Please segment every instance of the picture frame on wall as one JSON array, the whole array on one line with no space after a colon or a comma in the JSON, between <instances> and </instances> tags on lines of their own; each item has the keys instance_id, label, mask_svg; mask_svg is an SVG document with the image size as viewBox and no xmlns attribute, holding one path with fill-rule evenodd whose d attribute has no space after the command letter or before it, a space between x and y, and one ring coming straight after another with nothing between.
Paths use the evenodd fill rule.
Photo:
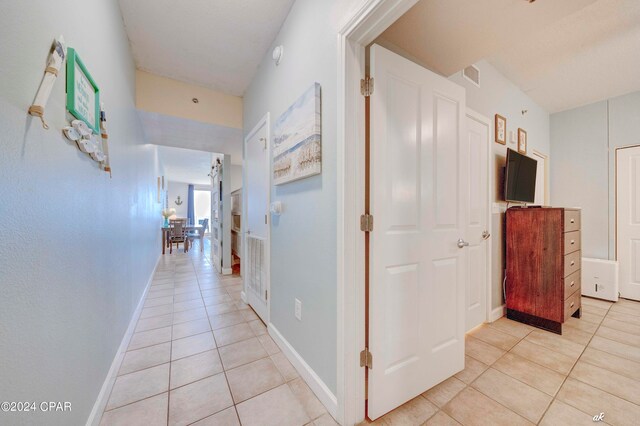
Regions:
<instances>
[{"instance_id":1,"label":"picture frame on wall","mask_svg":"<svg viewBox=\"0 0 640 426\"><path fill-rule=\"evenodd\" d=\"M507 134L507 123L506 118L498 114L495 114L494 126L495 142L506 146Z\"/></svg>"},{"instance_id":2,"label":"picture frame on wall","mask_svg":"<svg viewBox=\"0 0 640 426\"><path fill-rule=\"evenodd\" d=\"M67 94L66 105L68 112L77 119L85 122L87 125L95 134L100 135L100 90L83 62L77 53L74 48L68 48L67 53L66 78L66 90Z\"/></svg>"},{"instance_id":3,"label":"picture frame on wall","mask_svg":"<svg viewBox=\"0 0 640 426\"><path fill-rule=\"evenodd\" d=\"M280 185L316 175L321 174L322 170L321 111L321 85L316 82L309 87L275 122L272 150L273 181L274 185Z\"/></svg>"},{"instance_id":4,"label":"picture frame on wall","mask_svg":"<svg viewBox=\"0 0 640 426\"><path fill-rule=\"evenodd\" d=\"M527 154L527 133L524 129L520 128L518 128L518 152L522 154Z\"/></svg>"}]
</instances>

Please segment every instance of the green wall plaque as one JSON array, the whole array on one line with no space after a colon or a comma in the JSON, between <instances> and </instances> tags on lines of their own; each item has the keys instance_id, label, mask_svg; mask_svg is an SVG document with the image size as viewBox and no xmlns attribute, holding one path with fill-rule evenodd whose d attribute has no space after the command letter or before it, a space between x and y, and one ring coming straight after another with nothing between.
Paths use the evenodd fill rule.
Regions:
<instances>
[{"instance_id":1,"label":"green wall plaque","mask_svg":"<svg viewBox=\"0 0 640 426\"><path fill-rule=\"evenodd\" d=\"M67 104L67 109L74 117L85 122L96 134L100 134L100 103L99 96L100 92L98 87L75 50L72 48L68 48L67 55L66 78Z\"/></svg>"}]
</instances>

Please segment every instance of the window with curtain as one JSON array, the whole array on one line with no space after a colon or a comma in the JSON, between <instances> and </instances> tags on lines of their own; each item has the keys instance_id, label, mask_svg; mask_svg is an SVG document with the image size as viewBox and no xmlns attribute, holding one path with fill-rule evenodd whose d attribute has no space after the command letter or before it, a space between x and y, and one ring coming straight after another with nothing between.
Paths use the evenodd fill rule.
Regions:
<instances>
[{"instance_id":1,"label":"window with curtain","mask_svg":"<svg viewBox=\"0 0 640 426\"><path fill-rule=\"evenodd\" d=\"M198 222L208 217L209 221L209 229L207 230L207 234L210 230L211 224L211 192L208 190L194 190L194 203L195 223L200 223Z\"/></svg>"}]
</instances>

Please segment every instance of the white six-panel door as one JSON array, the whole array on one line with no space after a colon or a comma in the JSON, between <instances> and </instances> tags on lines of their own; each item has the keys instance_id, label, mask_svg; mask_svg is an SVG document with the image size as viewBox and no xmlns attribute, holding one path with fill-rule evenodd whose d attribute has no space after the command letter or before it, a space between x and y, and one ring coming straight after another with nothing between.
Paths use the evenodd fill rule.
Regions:
<instances>
[{"instance_id":1,"label":"white six-panel door","mask_svg":"<svg viewBox=\"0 0 640 426\"><path fill-rule=\"evenodd\" d=\"M269 169L269 115L266 115L245 139L243 198L243 209L245 213L242 219L244 223L243 259L241 259L244 277L247 301L264 322L268 324L269 259L269 230L268 219L270 180Z\"/></svg>"},{"instance_id":2,"label":"white six-panel door","mask_svg":"<svg viewBox=\"0 0 640 426\"><path fill-rule=\"evenodd\" d=\"M463 369L464 365L465 289L468 274L467 247L459 248L456 241L467 238L469 165L468 144L463 143L465 104L464 89L414 63L374 44L371 48L370 67L375 89L371 99L371 121L370 208L375 220L370 239L369 325L369 348L373 356L373 365L369 372L368 393L368 417L374 419L393 409Z\"/></svg>"},{"instance_id":3,"label":"white six-panel door","mask_svg":"<svg viewBox=\"0 0 640 426\"><path fill-rule=\"evenodd\" d=\"M468 110L466 117L466 135L465 142L468 146L471 160L469 164L468 233L469 238L468 257L469 266L466 293L466 327L467 331L487 321L488 286L489 276L488 271L489 261L490 239L489 224L490 216L488 191L489 187L488 180L490 139L490 121L478 114Z\"/></svg>"},{"instance_id":4,"label":"white six-panel door","mask_svg":"<svg viewBox=\"0 0 640 426\"><path fill-rule=\"evenodd\" d=\"M617 150L616 166L617 180L617 259L619 263L619 284L621 297L637 300L640 300L640 147L631 147Z\"/></svg>"}]
</instances>

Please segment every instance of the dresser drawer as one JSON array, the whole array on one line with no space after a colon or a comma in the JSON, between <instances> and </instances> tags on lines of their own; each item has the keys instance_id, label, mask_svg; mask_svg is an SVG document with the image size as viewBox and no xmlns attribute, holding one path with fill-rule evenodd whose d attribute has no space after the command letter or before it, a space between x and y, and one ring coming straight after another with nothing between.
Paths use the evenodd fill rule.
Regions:
<instances>
[{"instance_id":1,"label":"dresser drawer","mask_svg":"<svg viewBox=\"0 0 640 426\"><path fill-rule=\"evenodd\" d=\"M564 210L564 232L569 232L573 231L580 230L580 210Z\"/></svg>"},{"instance_id":2,"label":"dresser drawer","mask_svg":"<svg viewBox=\"0 0 640 426\"><path fill-rule=\"evenodd\" d=\"M581 304L581 295L580 291L575 291L565 300L564 305L564 321L567 321L576 310L580 308Z\"/></svg>"},{"instance_id":3,"label":"dresser drawer","mask_svg":"<svg viewBox=\"0 0 640 426\"><path fill-rule=\"evenodd\" d=\"M579 270L564 278L564 298L565 300L576 291L581 291L581 271Z\"/></svg>"},{"instance_id":4,"label":"dresser drawer","mask_svg":"<svg viewBox=\"0 0 640 426\"><path fill-rule=\"evenodd\" d=\"M581 231L571 231L573 232L568 232L564 234L564 254L568 254L578 250L580 250L580 246L581 242L580 237Z\"/></svg>"},{"instance_id":5,"label":"dresser drawer","mask_svg":"<svg viewBox=\"0 0 640 426\"><path fill-rule=\"evenodd\" d=\"M564 276L566 277L581 269L581 251L577 251L572 253L571 253L564 256Z\"/></svg>"}]
</instances>

